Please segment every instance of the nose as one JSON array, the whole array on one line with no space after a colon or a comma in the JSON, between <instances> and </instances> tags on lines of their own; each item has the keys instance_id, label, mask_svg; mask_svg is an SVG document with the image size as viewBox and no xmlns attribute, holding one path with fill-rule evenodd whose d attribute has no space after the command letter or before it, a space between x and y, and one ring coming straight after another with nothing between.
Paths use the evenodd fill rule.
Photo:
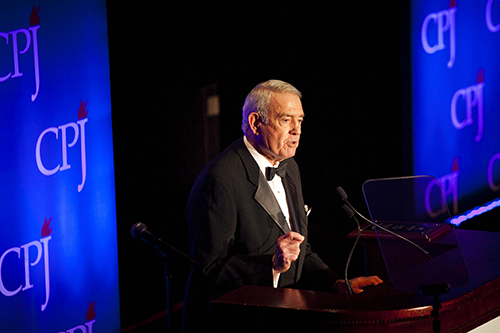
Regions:
<instances>
[{"instance_id":1,"label":"nose","mask_svg":"<svg viewBox=\"0 0 500 333\"><path fill-rule=\"evenodd\" d=\"M301 133L301 120L294 120L291 127L290 134L295 135L300 135Z\"/></svg>"}]
</instances>

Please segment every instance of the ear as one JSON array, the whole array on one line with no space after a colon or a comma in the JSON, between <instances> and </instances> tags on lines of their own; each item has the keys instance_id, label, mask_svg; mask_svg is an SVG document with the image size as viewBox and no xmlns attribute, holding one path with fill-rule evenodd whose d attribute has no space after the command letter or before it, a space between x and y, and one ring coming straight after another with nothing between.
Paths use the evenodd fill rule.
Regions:
<instances>
[{"instance_id":1,"label":"ear","mask_svg":"<svg viewBox=\"0 0 500 333\"><path fill-rule=\"evenodd\" d=\"M252 132L255 135L259 135L259 128L261 121L259 114L258 114L254 112L249 114L248 119L249 128Z\"/></svg>"}]
</instances>

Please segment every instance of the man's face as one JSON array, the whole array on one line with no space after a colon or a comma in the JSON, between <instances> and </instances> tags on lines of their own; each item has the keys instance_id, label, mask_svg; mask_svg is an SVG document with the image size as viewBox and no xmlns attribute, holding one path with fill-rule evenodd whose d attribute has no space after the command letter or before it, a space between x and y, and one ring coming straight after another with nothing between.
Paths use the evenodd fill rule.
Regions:
<instances>
[{"instance_id":1,"label":"man's face","mask_svg":"<svg viewBox=\"0 0 500 333\"><path fill-rule=\"evenodd\" d=\"M259 121L256 126L258 134L256 138L258 147L254 147L273 164L277 162L294 156L299 143L301 131L301 126L304 116L301 102L299 97L293 94L287 93L275 93L271 99L271 104L266 123Z\"/></svg>"}]
</instances>

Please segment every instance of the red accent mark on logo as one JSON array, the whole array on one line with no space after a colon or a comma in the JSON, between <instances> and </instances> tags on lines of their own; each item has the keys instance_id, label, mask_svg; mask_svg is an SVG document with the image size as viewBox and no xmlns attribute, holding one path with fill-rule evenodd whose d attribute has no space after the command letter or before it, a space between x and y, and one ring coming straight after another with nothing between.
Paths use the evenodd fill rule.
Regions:
<instances>
[{"instance_id":1,"label":"red accent mark on logo","mask_svg":"<svg viewBox=\"0 0 500 333\"><path fill-rule=\"evenodd\" d=\"M459 171L459 158L457 157L455 157L452 164L452 172L456 172Z\"/></svg>"},{"instance_id":2,"label":"red accent mark on logo","mask_svg":"<svg viewBox=\"0 0 500 333\"><path fill-rule=\"evenodd\" d=\"M450 0L449 4L449 8L452 8L457 7L457 1L455 0Z\"/></svg>"},{"instance_id":3,"label":"red accent mark on logo","mask_svg":"<svg viewBox=\"0 0 500 333\"><path fill-rule=\"evenodd\" d=\"M34 5L33 4L33 9L30 16L30 26L35 26L39 25L40 21L41 18L38 15L39 9L40 11L40 6L36 9Z\"/></svg>"},{"instance_id":4,"label":"red accent mark on logo","mask_svg":"<svg viewBox=\"0 0 500 333\"><path fill-rule=\"evenodd\" d=\"M86 110L86 106L88 101L88 99L84 104L82 100L81 99L81 103L78 112L78 120L86 118L88 114L88 110Z\"/></svg>"},{"instance_id":5,"label":"red accent mark on logo","mask_svg":"<svg viewBox=\"0 0 500 333\"><path fill-rule=\"evenodd\" d=\"M96 313L95 309L96 301L92 304L91 300L90 302L89 300L89 306L86 315L86 320L87 322L92 320L95 319Z\"/></svg>"},{"instance_id":6,"label":"red accent mark on logo","mask_svg":"<svg viewBox=\"0 0 500 333\"><path fill-rule=\"evenodd\" d=\"M484 74L484 69L480 68L478 72L476 81L477 83L481 83L485 81Z\"/></svg>"},{"instance_id":7,"label":"red accent mark on logo","mask_svg":"<svg viewBox=\"0 0 500 333\"><path fill-rule=\"evenodd\" d=\"M44 223L42 227L41 237L43 238L47 236L50 236L52 229L52 227L50 227L50 222L51 224L52 216L47 222L47 218L45 216L45 220Z\"/></svg>"}]
</instances>

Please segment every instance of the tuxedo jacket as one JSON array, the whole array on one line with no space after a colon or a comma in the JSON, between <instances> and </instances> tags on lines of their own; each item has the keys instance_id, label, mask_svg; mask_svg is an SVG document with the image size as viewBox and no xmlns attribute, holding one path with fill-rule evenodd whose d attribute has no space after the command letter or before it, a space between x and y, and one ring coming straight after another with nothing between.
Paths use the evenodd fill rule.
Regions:
<instances>
[{"instance_id":1,"label":"tuxedo jacket","mask_svg":"<svg viewBox=\"0 0 500 333\"><path fill-rule=\"evenodd\" d=\"M267 181L245 145L243 137L232 144L206 166L199 176L192 189L187 204L188 237L190 254L197 264L191 273L186 290L185 307L194 298L207 300L216 298L229 291L234 290L244 285L272 286L272 258L275 252L277 239L290 231L280 207ZM307 240L307 227L308 223L302 191L299 169L294 159L288 159L280 163L287 163L287 173L283 181L290 213L296 223L294 229L305 237L298 259L286 273L282 273L279 280L279 286L299 286L303 288L324 289L325 285L332 288L335 281L340 278L311 250Z\"/></svg>"}]
</instances>

